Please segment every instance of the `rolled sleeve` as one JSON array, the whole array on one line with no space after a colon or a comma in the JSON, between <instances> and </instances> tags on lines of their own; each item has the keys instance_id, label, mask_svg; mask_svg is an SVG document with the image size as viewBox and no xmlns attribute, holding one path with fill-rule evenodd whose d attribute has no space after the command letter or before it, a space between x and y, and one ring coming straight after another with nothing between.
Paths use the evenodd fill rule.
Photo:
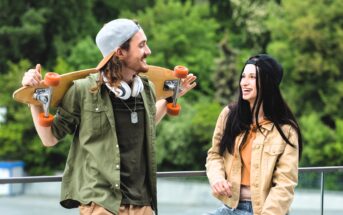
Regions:
<instances>
[{"instance_id":1,"label":"rolled sleeve","mask_svg":"<svg viewBox=\"0 0 343 215\"><path fill-rule=\"evenodd\" d=\"M65 95L60 105L57 110L57 112L55 116L54 122L52 125L52 132L55 137L59 140L63 139L67 134L71 134L74 133L79 124L80 120L80 97L77 92L77 88L75 84L73 84L69 89Z\"/></svg>"}]
</instances>

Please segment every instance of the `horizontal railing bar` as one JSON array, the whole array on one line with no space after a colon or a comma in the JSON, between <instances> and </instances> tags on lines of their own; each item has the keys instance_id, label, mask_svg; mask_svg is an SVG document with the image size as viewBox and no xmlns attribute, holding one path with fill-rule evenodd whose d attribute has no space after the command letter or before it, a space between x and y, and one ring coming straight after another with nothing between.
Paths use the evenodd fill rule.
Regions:
<instances>
[{"instance_id":1,"label":"horizontal railing bar","mask_svg":"<svg viewBox=\"0 0 343 215\"><path fill-rule=\"evenodd\" d=\"M0 178L0 184L17 183L36 183L41 182L39 183L46 182L61 182L62 178L62 176L27 176L25 177L18 177L4 178Z\"/></svg>"},{"instance_id":2,"label":"horizontal railing bar","mask_svg":"<svg viewBox=\"0 0 343 215\"><path fill-rule=\"evenodd\" d=\"M343 172L343 166L329 166L325 167L300 167L299 170L300 173L305 172L322 172L326 173L331 172Z\"/></svg>"},{"instance_id":3,"label":"horizontal railing bar","mask_svg":"<svg viewBox=\"0 0 343 215\"><path fill-rule=\"evenodd\" d=\"M202 171L179 171L163 172L157 172L157 176L158 178L171 177L191 177L202 176L206 176L206 172L204 170Z\"/></svg>"},{"instance_id":4,"label":"horizontal railing bar","mask_svg":"<svg viewBox=\"0 0 343 215\"><path fill-rule=\"evenodd\" d=\"M62 178L61 174L60 176L36 176L18 177L4 178L0 178L0 184L17 183L22 183L55 182L61 182ZM161 172L157 172L157 177L159 178L172 177L189 177L206 176L206 172L204 170L200 171L179 171ZM327 167L303 167L299 168L299 172L333 172L337 171L339 172L343 172L343 166L329 166Z\"/></svg>"}]
</instances>

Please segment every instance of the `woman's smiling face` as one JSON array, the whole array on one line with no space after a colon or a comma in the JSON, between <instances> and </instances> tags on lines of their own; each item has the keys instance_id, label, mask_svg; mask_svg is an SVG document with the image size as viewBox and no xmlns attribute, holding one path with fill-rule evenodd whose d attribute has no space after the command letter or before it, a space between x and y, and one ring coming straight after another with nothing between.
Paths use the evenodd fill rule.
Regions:
<instances>
[{"instance_id":1,"label":"woman's smiling face","mask_svg":"<svg viewBox=\"0 0 343 215\"><path fill-rule=\"evenodd\" d=\"M250 107L252 107L257 97L256 72L256 66L252 64L247 64L244 69L241 77L240 84L242 95L243 100L249 101Z\"/></svg>"}]
</instances>

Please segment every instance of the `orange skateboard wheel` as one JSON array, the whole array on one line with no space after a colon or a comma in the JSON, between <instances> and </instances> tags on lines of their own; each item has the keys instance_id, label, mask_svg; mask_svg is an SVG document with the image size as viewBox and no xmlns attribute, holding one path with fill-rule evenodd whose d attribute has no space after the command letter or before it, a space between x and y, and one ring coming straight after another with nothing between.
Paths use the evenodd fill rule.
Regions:
<instances>
[{"instance_id":1,"label":"orange skateboard wheel","mask_svg":"<svg viewBox=\"0 0 343 215\"><path fill-rule=\"evenodd\" d=\"M182 78L186 78L188 74L189 71L187 67L183 66L175 66L174 69L174 76L181 79Z\"/></svg>"},{"instance_id":2,"label":"orange skateboard wheel","mask_svg":"<svg viewBox=\"0 0 343 215\"><path fill-rule=\"evenodd\" d=\"M167 103L167 113L172 116L176 116L179 115L180 109L181 111L181 106L179 104L175 104L175 107L173 103Z\"/></svg>"},{"instance_id":3,"label":"orange skateboard wheel","mask_svg":"<svg viewBox=\"0 0 343 215\"><path fill-rule=\"evenodd\" d=\"M46 74L44 78L44 83L48 86L58 86L60 81L60 75L56 73L50 72L46 73Z\"/></svg>"},{"instance_id":4,"label":"orange skateboard wheel","mask_svg":"<svg viewBox=\"0 0 343 215\"><path fill-rule=\"evenodd\" d=\"M49 115L48 117L45 116L43 112L39 114L38 118L38 122L41 126L46 127L52 126L51 125L54 119L54 116L50 114Z\"/></svg>"}]
</instances>

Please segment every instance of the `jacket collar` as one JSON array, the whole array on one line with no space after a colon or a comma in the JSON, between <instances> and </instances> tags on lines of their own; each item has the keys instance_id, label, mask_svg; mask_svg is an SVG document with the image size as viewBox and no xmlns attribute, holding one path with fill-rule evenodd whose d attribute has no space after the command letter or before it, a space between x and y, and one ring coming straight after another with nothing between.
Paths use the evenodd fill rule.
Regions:
<instances>
[{"instance_id":1,"label":"jacket collar","mask_svg":"<svg viewBox=\"0 0 343 215\"><path fill-rule=\"evenodd\" d=\"M269 123L261 125L261 129L262 128L266 130L271 131L273 129L274 123L273 122L269 122Z\"/></svg>"}]
</instances>

